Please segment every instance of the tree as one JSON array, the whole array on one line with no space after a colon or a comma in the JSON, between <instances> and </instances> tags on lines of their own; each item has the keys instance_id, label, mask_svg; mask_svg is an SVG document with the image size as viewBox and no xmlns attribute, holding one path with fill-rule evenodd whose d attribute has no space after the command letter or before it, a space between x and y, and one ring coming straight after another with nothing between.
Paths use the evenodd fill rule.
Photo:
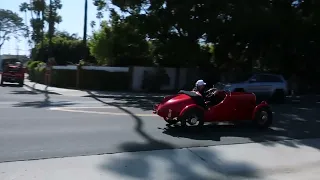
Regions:
<instances>
[{"instance_id":1,"label":"tree","mask_svg":"<svg viewBox=\"0 0 320 180\"><path fill-rule=\"evenodd\" d=\"M320 49L319 39L320 21L319 1L283 0L267 0L242 2L237 0L222 1L214 0L193 0L181 2L169 0L145 0L141 1L133 0L112 0L111 3L119 8L126 16L127 22L131 21L134 27L139 29L139 33L144 35L152 46L152 57L159 65L168 66L199 66L208 67L215 64L222 72L241 68L244 71L275 71L288 75L298 71L303 71L308 74L317 72L315 64L320 64L317 55ZM110 1L104 0L95 0L94 4L100 12L110 7ZM210 51L209 44L214 47L214 54ZM113 25L109 25L112 30Z\"/></svg>"},{"instance_id":2,"label":"tree","mask_svg":"<svg viewBox=\"0 0 320 180\"><path fill-rule=\"evenodd\" d=\"M58 23L62 22L62 17L58 14L58 10L62 8L61 0L50 0L49 5L47 4L45 0L31 0L30 3L26 2L22 3L20 6L20 10L21 12L25 12L29 11L31 15L31 19L30 22L32 30L31 37L31 38L35 45L38 45L40 42L42 47L43 45L45 36L44 27L47 22L49 28L48 32L49 38L51 40L55 30L54 26L57 22ZM45 61L44 57L39 59L40 60Z\"/></svg>"},{"instance_id":3,"label":"tree","mask_svg":"<svg viewBox=\"0 0 320 180\"><path fill-rule=\"evenodd\" d=\"M115 10L111 9L110 22L105 21L101 24L101 28L99 31L94 33L89 43L89 46L91 54L96 57L99 64L107 64L113 66L145 65L153 65L152 59L150 59L150 47L145 35L141 33L133 18L130 17L126 18L121 16L115 12Z\"/></svg>"},{"instance_id":4,"label":"tree","mask_svg":"<svg viewBox=\"0 0 320 180\"><path fill-rule=\"evenodd\" d=\"M55 60L58 65L74 64L78 63L82 56L84 49L89 52L89 48L85 49L83 46L82 40L74 34L70 34L67 32L56 31L52 39L52 51L54 54ZM32 49L31 56L32 59L37 60L41 58L48 59L50 56L50 52L48 51L49 45L49 34L47 33L46 32L43 45L41 45L41 43L36 44L36 46ZM90 56L88 58L88 62L94 63L94 58Z\"/></svg>"},{"instance_id":5,"label":"tree","mask_svg":"<svg viewBox=\"0 0 320 180\"><path fill-rule=\"evenodd\" d=\"M23 24L23 20L18 14L11 11L10 10L0 9L0 50L4 43L8 40L13 36L16 38L18 38L18 36L25 35L25 34L27 31L27 29L24 23Z\"/></svg>"},{"instance_id":6,"label":"tree","mask_svg":"<svg viewBox=\"0 0 320 180\"><path fill-rule=\"evenodd\" d=\"M45 14L46 4L44 0L31 0L30 3L25 2L20 5L20 11L23 12L29 11L31 15L31 17L30 24L32 29L31 38L34 43L37 44L41 42L43 42L44 30L43 32L44 28Z\"/></svg>"},{"instance_id":7,"label":"tree","mask_svg":"<svg viewBox=\"0 0 320 180\"><path fill-rule=\"evenodd\" d=\"M52 51L52 39L55 32L55 23L60 23L62 20L61 16L58 15L57 10L62 8L61 0L50 0L49 7L50 8L47 8L48 13L47 14L47 19L46 17L49 27L48 31L49 39L49 56L51 57L53 56Z\"/></svg>"}]
</instances>

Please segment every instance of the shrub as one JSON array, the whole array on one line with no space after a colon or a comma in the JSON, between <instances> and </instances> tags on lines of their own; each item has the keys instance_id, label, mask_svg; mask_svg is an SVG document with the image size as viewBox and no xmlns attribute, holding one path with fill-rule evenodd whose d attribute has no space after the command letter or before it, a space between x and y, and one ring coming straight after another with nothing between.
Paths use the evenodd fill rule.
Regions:
<instances>
[{"instance_id":1,"label":"shrub","mask_svg":"<svg viewBox=\"0 0 320 180\"><path fill-rule=\"evenodd\" d=\"M27 69L29 74L29 78L31 81L35 81L36 76L35 78L36 71L35 73L35 68L37 68L39 64L44 64L43 62L39 61L29 61L27 65Z\"/></svg>"},{"instance_id":2,"label":"shrub","mask_svg":"<svg viewBox=\"0 0 320 180\"><path fill-rule=\"evenodd\" d=\"M38 66L38 64L43 63L42 61L29 61L27 64L27 66L28 70L32 70Z\"/></svg>"},{"instance_id":3,"label":"shrub","mask_svg":"<svg viewBox=\"0 0 320 180\"><path fill-rule=\"evenodd\" d=\"M75 88L76 86L76 78L77 72L76 70L58 69L52 69L51 80L51 85L56 87L67 88Z\"/></svg>"},{"instance_id":4,"label":"shrub","mask_svg":"<svg viewBox=\"0 0 320 180\"><path fill-rule=\"evenodd\" d=\"M126 91L130 89L131 75L131 73L127 72L112 72L97 70L81 70L80 75L80 83L81 88L85 89L96 90L101 90L120 91Z\"/></svg>"}]
</instances>

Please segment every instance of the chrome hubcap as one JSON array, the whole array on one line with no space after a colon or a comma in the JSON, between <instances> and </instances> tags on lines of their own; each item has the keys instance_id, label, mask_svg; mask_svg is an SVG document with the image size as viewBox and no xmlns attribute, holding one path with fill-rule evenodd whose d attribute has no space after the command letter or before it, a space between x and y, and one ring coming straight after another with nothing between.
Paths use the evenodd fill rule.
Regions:
<instances>
[{"instance_id":1,"label":"chrome hubcap","mask_svg":"<svg viewBox=\"0 0 320 180\"><path fill-rule=\"evenodd\" d=\"M190 120L191 124L196 124L198 120L196 119L198 118L193 118Z\"/></svg>"},{"instance_id":2,"label":"chrome hubcap","mask_svg":"<svg viewBox=\"0 0 320 180\"><path fill-rule=\"evenodd\" d=\"M198 122L198 117L195 115L194 115L190 117L187 122L188 122L188 124L192 125L196 125Z\"/></svg>"},{"instance_id":3,"label":"chrome hubcap","mask_svg":"<svg viewBox=\"0 0 320 180\"><path fill-rule=\"evenodd\" d=\"M260 124L265 124L263 123L267 122L268 118L268 113L266 111L262 111L261 113Z\"/></svg>"}]
</instances>

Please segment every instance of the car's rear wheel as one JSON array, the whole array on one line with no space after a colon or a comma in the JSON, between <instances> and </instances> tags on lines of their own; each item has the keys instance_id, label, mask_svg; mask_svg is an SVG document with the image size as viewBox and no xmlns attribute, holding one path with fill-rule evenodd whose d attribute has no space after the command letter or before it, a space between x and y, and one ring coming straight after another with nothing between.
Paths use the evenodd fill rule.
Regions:
<instances>
[{"instance_id":1,"label":"car's rear wheel","mask_svg":"<svg viewBox=\"0 0 320 180\"><path fill-rule=\"evenodd\" d=\"M200 127L204 125L203 114L200 110L193 109L191 110L190 110L184 114L180 121L181 122L181 126L185 127L186 126L195 126Z\"/></svg>"},{"instance_id":2,"label":"car's rear wheel","mask_svg":"<svg viewBox=\"0 0 320 180\"><path fill-rule=\"evenodd\" d=\"M273 120L273 116L271 110L268 108L262 108L256 112L254 120L254 124L259 128L263 129L268 128L271 126Z\"/></svg>"},{"instance_id":3,"label":"car's rear wheel","mask_svg":"<svg viewBox=\"0 0 320 180\"><path fill-rule=\"evenodd\" d=\"M0 85L3 86L4 82L2 78L1 79Z\"/></svg>"}]
</instances>

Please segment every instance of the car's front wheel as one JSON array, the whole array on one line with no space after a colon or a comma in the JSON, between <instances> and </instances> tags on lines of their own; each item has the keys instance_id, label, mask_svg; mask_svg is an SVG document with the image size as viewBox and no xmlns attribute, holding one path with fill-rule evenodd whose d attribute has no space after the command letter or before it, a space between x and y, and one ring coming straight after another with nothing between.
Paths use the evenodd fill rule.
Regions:
<instances>
[{"instance_id":1,"label":"car's front wheel","mask_svg":"<svg viewBox=\"0 0 320 180\"><path fill-rule=\"evenodd\" d=\"M259 128L263 129L268 128L271 126L273 119L273 115L270 109L268 108L262 108L260 109L256 112L254 120L254 124Z\"/></svg>"},{"instance_id":2,"label":"car's front wheel","mask_svg":"<svg viewBox=\"0 0 320 180\"><path fill-rule=\"evenodd\" d=\"M181 118L180 123L181 121L181 126L185 127L186 126L195 126L200 127L204 125L203 114L200 110L199 110L194 109L190 110L184 114Z\"/></svg>"}]
</instances>

